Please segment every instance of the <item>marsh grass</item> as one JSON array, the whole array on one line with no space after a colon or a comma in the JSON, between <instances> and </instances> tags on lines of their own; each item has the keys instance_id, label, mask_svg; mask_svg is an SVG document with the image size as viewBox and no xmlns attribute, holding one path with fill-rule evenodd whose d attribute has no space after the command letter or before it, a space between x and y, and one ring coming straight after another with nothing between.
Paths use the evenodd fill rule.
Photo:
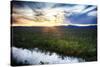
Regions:
<instances>
[{"instance_id":1,"label":"marsh grass","mask_svg":"<svg viewBox=\"0 0 100 67\"><path fill-rule=\"evenodd\" d=\"M38 48L42 49L43 50L54 52L56 52L63 55L72 56L82 57L83 58L87 61L96 61L97 59L97 33L96 28L70 28L60 27L56 27L55 26L56 30L52 31L53 29L48 27L48 30L44 32L42 31L45 30L41 27L12 27L11 34L12 32L12 45L10 46L14 46L24 48L28 48L28 49L37 47Z\"/></svg>"}]
</instances>

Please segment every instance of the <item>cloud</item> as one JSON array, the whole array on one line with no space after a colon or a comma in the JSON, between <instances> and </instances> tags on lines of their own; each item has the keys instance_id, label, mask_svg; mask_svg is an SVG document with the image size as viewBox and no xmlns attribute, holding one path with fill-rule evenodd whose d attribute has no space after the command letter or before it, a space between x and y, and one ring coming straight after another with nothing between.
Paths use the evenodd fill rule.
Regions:
<instances>
[{"instance_id":1,"label":"cloud","mask_svg":"<svg viewBox=\"0 0 100 67\"><path fill-rule=\"evenodd\" d=\"M86 9L83 11L81 12L84 13L88 12L97 8L96 6L91 6L93 7L90 7Z\"/></svg>"},{"instance_id":2,"label":"cloud","mask_svg":"<svg viewBox=\"0 0 100 67\"><path fill-rule=\"evenodd\" d=\"M83 5L75 5L77 6L73 6L70 11L72 12L79 13L80 13L87 7Z\"/></svg>"},{"instance_id":3,"label":"cloud","mask_svg":"<svg viewBox=\"0 0 100 67\"><path fill-rule=\"evenodd\" d=\"M59 9L63 9L64 11L71 12L75 12L79 13L83 11L86 7L85 5L75 5L71 6L65 5L67 6L57 7Z\"/></svg>"},{"instance_id":4,"label":"cloud","mask_svg":"<svg viewBox=\"0 0 100 67\"><path fill-rule=\"evenodd\" d=\"M89 16L95 16L93 17L97 16L97 11L92 11L87 14Z\"/></svg>"},{"instance_id":5,"label":"cloud","mask_svg":"<svg viewBox=\"0 0 100 67\"><path fill-rule=\"evenodd\" d=\"M91 5L80 5L70 4L72 5L68 4L54 3L46 3L42 2L44 3L40 2L39 3L37 2L24 2L16 3L16 5L14 1L13 7L13 11L12 16L14 20L13 24L14 23L16 22L22 23L20 22L25 23L27 20L28 24L30 22L31 25L31 22L43 22L41 23L46 22L50 22L51 24L51 20L55 21L55 18L58 18L58 14L60 18L59 20L59 22L62 17L63 21L60 21L66 24L71 24L69 23L78 24L96 24L96 17L97 13L96 8L98 7ZM17 6L14 6L15 5Z\"/></svg>"},{"instance_id":6,"label":"cloud","mask_svg":"<svg viewBox=\"0 0 100 67\"><path fill-rule=\"evenodd\" d=\"M95 10L96 11L96 9L97 7L92 5L88 7L88 5L72 5L74 6L64 7L60 7L60 9L62 9L66 12L66 16L69 16L77 14L77 15L82 14L88 14L90 12ZM94 13L94 12L93 11L93 13ZM96 15L95 14L95 16L96 16ZM95 12L95 13L96 13L96 12Z\"/></svg>"}]
</instances>

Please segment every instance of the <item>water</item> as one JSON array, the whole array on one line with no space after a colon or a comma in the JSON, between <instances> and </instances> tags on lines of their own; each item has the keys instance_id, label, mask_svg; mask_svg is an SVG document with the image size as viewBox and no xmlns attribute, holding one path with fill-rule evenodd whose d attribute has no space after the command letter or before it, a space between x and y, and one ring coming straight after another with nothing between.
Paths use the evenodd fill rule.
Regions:
<instances>
[{"instance_id":1,"label":"water","mask_svg":"<svg viewBox=\"0 0 100 67\"><path fill-rule=\"evenodd\" d=\"M27 64L31 65L44 64L56 64L69 63L83 62L85 62L85 60L81 58L67 56L63 56L59 55L58 54L53 52L54 53L49 52L45 52L41 50L37 49L39 48L30 49L26 49L20 48L12 47L12 58L18 63Z\"/></svg>"}]
</instances>

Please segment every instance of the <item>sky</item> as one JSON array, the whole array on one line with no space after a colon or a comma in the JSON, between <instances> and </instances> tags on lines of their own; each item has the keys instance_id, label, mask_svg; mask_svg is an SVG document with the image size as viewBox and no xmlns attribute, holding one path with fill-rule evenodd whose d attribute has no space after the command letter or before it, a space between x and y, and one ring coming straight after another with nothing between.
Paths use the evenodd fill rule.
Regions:
<instances>
[{"instance_id":1,"label":"sky","mask_svg":"<svg viewBox=\"0 0 100 67\"><path fill-rule=\"evenodd\" d=\"M79 26L86 25L96 25L97 23L97 6L95 5L90 5L74 4L70 4L56 3L40 2L36 2L20 1L12 1L11 5L12 9L12 14L11 12L12 20L12 25L15 26L51 26L55 25L53 26L58 25L81 25Z\"/></svg>"}]
</instances>

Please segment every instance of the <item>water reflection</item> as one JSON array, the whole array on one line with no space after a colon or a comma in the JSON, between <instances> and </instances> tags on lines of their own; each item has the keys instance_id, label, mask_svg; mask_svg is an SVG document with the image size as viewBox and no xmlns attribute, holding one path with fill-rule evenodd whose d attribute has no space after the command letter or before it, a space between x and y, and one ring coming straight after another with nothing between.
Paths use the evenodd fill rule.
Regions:
<instances>
[{"instance_id":1,"label":"water reflection","mask_svg":"<svg viewBox=\"0 0 100 67\"><path fill-rule=\"evenodd\" d=\"M24 49L20 48L12 47L12 59L16 61L18 63L27 64L31 64L29 65L33 64L37 65L35 64L52 64L65 63L72 63L79 62L83 62L86 61L80 58L74 57L65 56L61 56L55 53L47 52L42 51L37 48L31 49Z\"/></svg>"}]
</instances>

